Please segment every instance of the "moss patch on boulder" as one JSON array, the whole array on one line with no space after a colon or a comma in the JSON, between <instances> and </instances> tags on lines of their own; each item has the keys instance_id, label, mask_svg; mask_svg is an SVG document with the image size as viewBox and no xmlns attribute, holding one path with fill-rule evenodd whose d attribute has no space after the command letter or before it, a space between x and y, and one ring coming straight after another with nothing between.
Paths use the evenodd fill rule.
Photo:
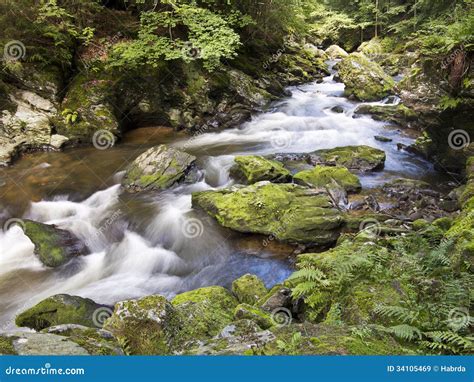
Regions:
<instances>
[{"instance_id":1,"label":"moss patch on boulder","mask_svg":"<svg viewBox=\"0 0 474 382\"><path fill-rule=\"evenodd\" d=\"M128 300L117 303L112 316L105 322L104 329L111 331L128 354L146 355L163 355L171 353L173 344L177 337L179 329L182 325L179 313L176 310L163 296L156 295L142 298L138 300Z\"/></svg>"},{"instance_id":2,"label":"moss patch on boulder","mask_svg":"<svg viewBox=\"0 0 474 382\"><path fill-rule=\"evenodd\" d=\"M311 170L302 171L294 175L294 178L297 183L314 187L330 187L334 181L348 192L359 192L362 187L359 178L351 173L347 168L338 166L333 167L325 166L317 166Z\"/></svg>"},{"instance_id":3,"label":"moss patch on boulder","mask_svg":"<svg viewBox=\"0 0 474 382\"><path fill-rule=\"evenodd\" d=\"M231 176L232 176L242 183L251 184L261 181L269 181L277 183L285 183L291 180L291 175L289 171L283 167L282 163L272 160L270 160L260 156L239 156L235 158L235 164L231 169Z\"/></svg>"},{"instance_id":4,"label":"moss patch on boulder","mask_svg":"<svg viewBox=\"0 0 474 382\"><path fill-rule=\"evenodd\" d=\"M58 267L66 263L75 257L86 254L86 248L84 244L70 232L57 228L53 225L49 225L29 220L24 220L24 230L25 234L33 243L35 247L34 251L44 265L51 267Z\"/></svg>"},{"instance_id":5,"label":"moss patch on boulder","mask_svg":"<svg viewBox=\"0 0 474 382\"><path fill-rule=\"evenodd\" d=\"M77 324L92 327L97 327L96 314L100 309L104 309L103 305L96 304L93 300L80 297L63 294L59 294L48 298L22 313L16 317L16 324L20 327L28 327L38 331L53 326L63 324Z\"/></svg>"},{"instance_id":6,"label":"moss patch on boulder","mask_svg":"<svg viewBox=\"0 0 474 382\"><path fill-rule=\"evenodd\" d=\"M339 229L343 222L341 214L334 207L328 195L324 192L309 189L293 184L273 184L265 182L260 182L247 187L215 191L207 191L194 193L192 197L193 207L198 207L203 209L223 226L240 232L270 235L281 241L304 243L311 243L317 245L322 245L335 242L339 235Z\"/></svg>"},{"instance_id":7,"label":"moss patch on boulder","mask_svg":"<svg viewBox=\"0 0 474 382\"><path fill-rule=\"evenodd\" d=\"M336 165L345 167L353 171L359 171L364 172L382 170L384 167L386 156L385 151L368 146L362 145L360 146L347 146L330 149L325 149L316 151L310 154L310 161L315 164L332 165Z\"/></svg>"},{"instance_id":8,"label":"moss patch on boulder","mask_svg":"<svg viewBox=\"0 0 474 382\"><path fill-rule=\"evenodd\" d=\"M345 93L353 96L362 101L375 101L383 98L393 93L395 85L395 83L391 77L383 71L383 69L376 63L369 60L363 53L352 53L341 61L338 66L339 76L346 86Z\"/></svg>"},{"instance_id":9,"label":"moss patch on boulder","mask_svg":"<svg viewBox=\"0 0 474 382\"><path fill-rule=\"evenodd\" d=\"M241 304L236 307L234 314L234 318L237 320L247 319L255 322L260 328L265 329L269 328L274 325L271 315L264 311L248 304Z\"/></svg>"},{"instance_id":10,"label":"moss patch on boulder","mask_svg":"<svg viewBox=\"0 0 474 382\"><path fill-rule=\"evenodd\" d=\"M355 111L356 114L368 114L372 115L372 118L376 120L392 122L404 127L409 127L410 123L417 120L417 114L411 109L402 104L394 105L371 105L365 104L359 106Z\"/></svg>"},{"instance_id":11,"label":"moss patch on boulder","mask_svg":"<svg viewBox=\"0 0 474 382\"><path fill-rule=\"evenodd\" d=\"M159 145L148 150L142 154L130 164L126 171L126 173L122 182L126 189L130 191L157 190L164 190L180 182L185 180L186 175L192 170L196 160L194 156L164 145Z\"/></svg>"},{"instance_id":12,"label":"moss patch on boulder","mask_svg":"<svg viewBox=\"0 0 474 382\"><path fill-rule=\"evenodd\" d=\"M212 337L216 335L227 325L232 322L233 318L234 310L238 303L231 293L224 288L219 286L212 286L194 290L177 295L172 301L173 305L183 318L184 325L180 333L180 341L191 341L199 339Z\"/></svg>"},{"instance_id":13,"label":"moss patch on boulder","mask_svg":"<svg viewBox=\"0 0 474 382\"><path fill-rule=\"evenodd\" d=\"M253 305L260 299L268 293L267 289L261 279L254 275L247 274L232 282L232 291L237 298L240 303L244 303L248 304Z\"/></svg>"}]
</instances>

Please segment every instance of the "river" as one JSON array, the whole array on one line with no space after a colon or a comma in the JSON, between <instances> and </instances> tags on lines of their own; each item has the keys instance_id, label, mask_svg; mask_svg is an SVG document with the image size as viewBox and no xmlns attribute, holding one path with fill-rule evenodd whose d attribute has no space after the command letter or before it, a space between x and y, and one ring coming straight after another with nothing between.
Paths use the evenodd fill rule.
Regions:
<instances>
[{"instance_id":1,"label":"river","mask_svg":"<svg viewBox=\"0 0 474 382\"><path fill-rule=\"evenodd\" d=\"M411 144L413 140L408 133L367 116L354 116L354 110L360 103L343 98L344 84L335 82L333 73L322 81L289 88L293 96L274 103L267 112L254 116L252 120L236 128L215 132L206 132L190 137L167 128L155 127L131 130L120 144L107 150L99 150L92 147L69 149L61 153L44 153L26 154L10 168L0 170L0 221L28 218L69 230L88 244L91 253L56 269L44 267L33 253L33 245L18 226L10 224L0 234L0 331L14 329L14 315L45 298L56 293L67 293L91 298L100 303L112 304L120 300L154 294L162 294L170 298L177 293L208 285L230 286L233 280L246 273L254 273L261 277L268 287L284 280L292 271L291 247L274 243L266 247L262 246L262 238L245 236L222 229L214 221L191 209L191 192L230 186L229 170L235 155L250 154L299 153L348 145L368 145L382 149L387 153L386 170L360 177L364 187L374 187L396 177L423 179L434 184L437 178L431 164L406 152L397 150L396 143ZM127 194L119 186L125 165L147 149L161 143L167 143L197 156L203 180L159 193ZM392 138L393 142L383 143L373 139L376 134ZM335 106L343 107L344 113L338 113L331 110Z\"/></svg>"}]
</instances>

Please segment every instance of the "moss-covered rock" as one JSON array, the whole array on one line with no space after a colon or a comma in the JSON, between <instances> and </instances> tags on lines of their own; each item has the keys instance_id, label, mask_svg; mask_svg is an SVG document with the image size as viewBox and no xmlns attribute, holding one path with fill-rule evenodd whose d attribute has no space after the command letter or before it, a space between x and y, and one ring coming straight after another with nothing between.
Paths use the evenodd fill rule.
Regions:
<instances>
[{"instance_id":1,"label":"moss-covered rock","mask_svg":"<svg viewBox=\"0 0 474 382\"><path fill-rule=\"evenodd\" d=\"M104 329L110 331L118 341L121 346L130 354L143 355L161 355L170 354L174 343L178 335L179 330L183 323L179 314L173 306L163 296L155 295L145 297L138 300L130 300L118 302L111 317L105 322Z\"/></svg>"},{"instance_id":2,"label":"moss-covered rock","mask_svg":"<svg viewBox=\"0 0 474 382\"><path fill-rule=\"evenodd\" d=\"M360 191L362 187L359 178L351 173L347 168L339 166L332 167L326 166L317 166L311 170L302 171L294 175L294 179L297 183L314 187L330 187L334 181L348 192L356 192Z\"/></svg>"},{"instance_id":3,"label":"moss-covered rock","mask_svg":"<svg viewBox=\"0 0 474 382\"><path fill-rule=\"evenodd\" d=\"M232 282L232 291L237 298L240 303L245 303L250 305L254 305L257 301L267 294L267 289L261 279L254 275L247 274Z\"/></svg>"},{"instance_id":4,"label":"moss-covered rock","mask_svg":"<svg viewBox=\"0 0 474 382\"><path fill-rule=\"evenodd\" d=\"M327 165L332 166L336 165L345 167L353 171L360 171L362 172L383 170L386 158L386 153L382 150L368 146L362 145L360 146L348 146L319 150L311 153L310 158L311 163Z\"/></svg>"},{"instance_id":5,"label":"moss-covered rock","mask_svg":"<svg viewBox=\"0 0 474 382\"><path fill-rule=\"evenodd\" d=\"M58 133L80 143L97 144L102 145L101 139L107 140L106 145L112 145L116 137L120 136L119 123L114 113L112 89L113 80L104 74L95 74L92 76L86 70L75 76L73 82L69 85L67 93L61 105L61 111L55 120L55 128ZM102 132L102 138L93 135L98 131Z\"/></svg>"},{"instance_id":6,"label":"moss-covered rock","mask_svg":"<svg viewBox=\"0 0 474 382\"><path fill-rule=\"evenodd\" d=\"M291 175L289 171L283 167L282 163L272 160L270 160L260 156L239 156L235 158L235 164L231 169L231 176L235 178L240 182L246 184L252 184L261 181L269 181L277 183L285 183L291 181Z\"/></svg>"},{"instance_id":7,"label":"moss-covered rock","mask_svg":"<svg viewBox=\"0 0 474 382\"><path fill-rule=\"evenodd\" d=\"M54 326L43 330L44 333L48 333L66 337L71 341L74 342L86 350L91 355L123 355L124 353L116 339L115 339L111 333L102 329L86 327L81 325L73 324L65 324L63 325Z\"/></svg>"},{"instance_id":8,"label":"moss-covered rock","mask_svg":"<svg viewBox=\"0 0 474 382\"><path fill-rule=\"evenodd\" d=\"M384 72L382 68L376 63L369 60L363 53L352 53L341 61L338 66L339 76L346 86L345 93L353 96L362 101L374 101L385 97L393 93L395 84L392 78Z\"/></svg>"},{"instance_id":9,"label":"moss-covered rock","mask_svg":"<svg viewBox=\"0 0 474 382\"><path fill-rule=\"evenodd\" d=\"M126 189L132 192L147 190L164 190L180 182L185 180L186 176L193 170L196 159L194 156L164 145L159 145L148 150L135 159L128 167L122 182Z\"/></svg>"},{"instance_id":10,"label":"moss-covered rock","mask_svg":"<svg viewBox=\"0 0 474 382\"><path fill-rule=\"evenodd\" d=\"M199 339L212 337L216 335L233 320L234 310L238 303L231 293L224 288L219 286L212 286L194 290L177 295L171 302L183 319L184 325L180 333L180 341L193 341Z\"/></svg>"},{"instance_id":11,"label":"moss-covered rock","mask_svg":"<svg viewBox=\"0 0 474 382\"><path fill-rule=\"evenodd\" d=\"M336 210L327 194L292 184L273 184L265 182L260 182L247 187L215 191L207 191L194 193L192 197L193 207L200 207L213 217L223 226L243 233L258 233L272 236L281 241L304 243L310 243L319 245L328 244L336 241L339 234L339 229L343 222L342 218L338 210Z\"/></svg>"},{"instance_id":12,"label":"moss-covered rock","mask_svg":"<svg viewBox=\"0 0 474 382\"><path fill-rule=\"evenodd\" d=\"M25 234L33 243L35 247L34 251L44 265L51 267L58 267L66 263L75 257L86 254L87 250L84 244L70 232L57 228L53 225L44 224L29 220L24 220L24 230Z\"/></svg>"},{"instance_id":13,"label":"moss-covered rock","mask_svg":"<svg viewBox=\"0 0 474 382\"><path fill-rule=\"evenodd\" d=\"M0 336L0 355L17 355L17 353L13 345L13 338L1 335Z\"/></svg>"},{"instance_id":14,"label":"moss-covered rock","mask_svg":"<svg viewBox=\"0 0 474 382\"><path fill-rule=\"evenodd\" d=\"M365 104L359 106L355 111L356 114L368 114L372 115L373 119L385 121L392 122L404 127L410 127L411 123L417 120L417 115L414 111L402 104L394 105L373 105Z\"/></svg>"},{"instance_id":15,"label":"moss-covered rock","mask_svg":"<svg viewBox=\"0 0 474 382\"><path fill-rule=\"evenodd\" d=\"M64 324L77 324L89 327L97 327L98 323L97 318L97 314L107 308L94 302L93 300L80 297L63 294L59 294L48 298L22 313L16 317L16 324L20 327L28 327L39 331L52 326Z\"/></svg>"},{"instance_id":16,"label":"moss-covered rock","mask_svg":"<svg viewBox=\"0 0 474 382\"><path fill-rule=\"evenodd\" d=\"M348 56L348 53L342 48L337 45L332 45L328 47L325 52L331 59L340 59L344 58Z\"/></svg>"},{"instance_id":17,"label":"moss-covered rock","mask_svg":"<svg viewBox=\"0 0 474 382\"><path fill-rule=\"evenodd\" d=\"M238 320L247 319L255 322L259 327L263 329L267 329L274 325L271 315L264 311L248 304L241 304L236 307L234 314L234 318Z\"/></svg>"}]
</instances>

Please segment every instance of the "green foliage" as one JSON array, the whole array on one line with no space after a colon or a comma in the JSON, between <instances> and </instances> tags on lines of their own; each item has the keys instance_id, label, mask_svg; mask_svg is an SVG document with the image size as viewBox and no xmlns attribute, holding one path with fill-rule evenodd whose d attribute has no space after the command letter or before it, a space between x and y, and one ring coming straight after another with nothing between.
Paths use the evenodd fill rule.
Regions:
<instances>
[{"instance_id":1,"label":"green foliage","mask_svg":"<svg viewBox=\"0 0 474 382\"><path fill-rule=\"evenodd\" d=\"M78 111L74 111L70 109L67 108L62 111L61 114L64 117L66 124L73 124L78 120L79 116Z\"/></svg>"},{"instance_id":2,"label":"green foliage","mask_svg":"<svg viewBox=\"0 0 474 382\"><path fill-rule=\"evenodd\" d=\"M303 341L303 338L301 332L297 332L295 333L294 333L290 341L286 342L282 340L277 340L277 347L279 351L286 355L298 355L299 353L298 349Z\"/></svg>"},{"instance_id":3,"label":"green foliage","mask_svg":"<svg viewBox=\"0 0 474 382\"><path fill-rule=\"evenodd\" d=\"M468 272L462 271L456 266L455 240L440 240L436 230L429 226L412 235L362 244L347 239L330 251L319 254L303 254L298 260L298 270L290 278L294 297L303 297L308 307L307 312L309 318L315 321L353 323L355 313L368 309L365 324L392 335L401 341L414 343L427 352L454 354L467 354L472 347L472 340L469 336L472 319L469 314L469 308L472 303L471 294L474 284L474 276ZM393 285L394 289L384 289L384 285ZM390 294L389 290L394 290L394 294ZM370 293L364 295L363 290Z\"/></svg>"}]
</instances>

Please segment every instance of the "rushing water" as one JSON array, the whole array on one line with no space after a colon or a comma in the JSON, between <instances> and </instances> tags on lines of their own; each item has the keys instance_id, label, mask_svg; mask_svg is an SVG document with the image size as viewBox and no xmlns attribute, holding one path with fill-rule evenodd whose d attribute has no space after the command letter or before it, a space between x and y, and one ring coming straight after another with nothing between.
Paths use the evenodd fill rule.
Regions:
<instances>
[{"instance_id":1,"label":"rushing water","mask_svg":"<svg viewBox=\"0 0 474 382\"><path fill-rule=\"evenodd\" d=\"M149 128L132 131L120 145L105 151L89 148L72 149L62 153L40 153L25 156L11 168L0 170L0 221L15 218L29 218L71 231L86 243L91 252L88 256L79 257L59 269L50 269L42 265L33 253L33 245L17 225L0 232L0 331L12 329L15 314L53 294L66 293L89 297L101 303L112 304L119 300L157 293L170 297L180 292L207 285L230 285L231 281L245 273L257 274L270 286L285 279L291 271L291 263L285 258L292 250L284 245L262 246L262 238L248 237L222 229L210 219L191 209L191 194L196 191L222 187L233 184L228 174L235 155L309 152L318 149L349 145L368 145L386 150L387 156L385 171L361 177L365 188L378 185L393 177L423 178L429 181L435 176L430 164L409 154L397 150L396 143L411 144L413 139L396 129L366 116L354 117L354 110L359 104L343 97L344 85L334 81L332 74L320 82L292 88L292 96L275 104L269 112L256 116L249 122L237 128L187 138L164 128ZM159 143L168 143L196 155L204 177L200 182L159 193L127 194L119 186L125 165L148 148ZM374 135L382 135L393 139L392 144L375 141ZM335 106L343 107L344 113L338 113L331 110Z\"/></svg>"}]
</instances>

